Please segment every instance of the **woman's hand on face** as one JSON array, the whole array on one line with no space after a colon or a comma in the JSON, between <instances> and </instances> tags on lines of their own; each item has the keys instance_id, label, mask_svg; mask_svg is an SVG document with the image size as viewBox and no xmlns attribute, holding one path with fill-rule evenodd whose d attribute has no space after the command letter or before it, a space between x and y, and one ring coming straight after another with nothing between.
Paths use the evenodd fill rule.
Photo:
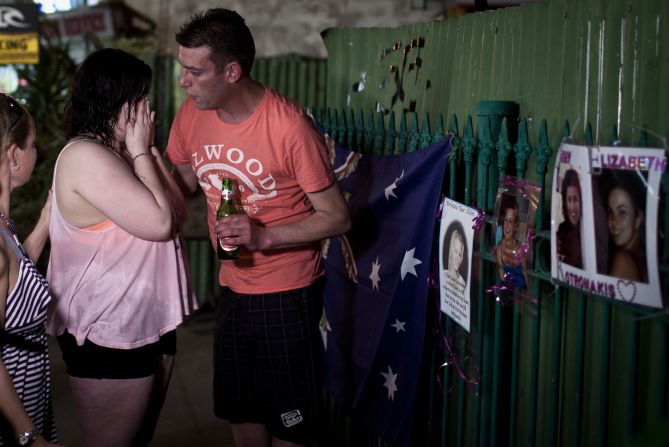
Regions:
<instances>
[{"instance_id":1,"label":"woman's hand on face","mask_svg":"<svg viewBox=\"0 0 669 447\"><path fill-rule=\"evenodd\" d=\"M131 157L135 157L139 154L148 152L153 137L154 129L153 131L154 124L153 123L155 114L150 109L150 105L147 97L141 101L131 110L129 119L126 126L126 136L125 141L127 149Z\"/></svg>"}]
</instances>

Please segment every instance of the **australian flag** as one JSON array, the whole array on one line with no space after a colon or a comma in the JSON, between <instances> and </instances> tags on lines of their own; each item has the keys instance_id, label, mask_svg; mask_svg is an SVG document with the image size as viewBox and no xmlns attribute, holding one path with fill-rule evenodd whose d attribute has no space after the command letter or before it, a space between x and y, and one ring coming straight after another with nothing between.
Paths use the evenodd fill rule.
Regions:
<instances>
[{"instance_id":1,"label":"australian flag","mask_svg":"<svg viewBox=\"0 0 669 447\"><path fill-rule=\"evenodd\" d=\"M406 154L390 156L364 156L330 144L331 156L339 184L347 200L353 228L345 235L327 242L324 249L327 282L324 297L324 312L320 327L324 350L325 384L333 398L353 411L357 419L392 444L399 446L409 445L413 404L417 388L422 357L427 305L428 279L431 269L431 254L441 188L450 149L450 140L445 140L427 148Z\"/></svg>"}]
</instances>

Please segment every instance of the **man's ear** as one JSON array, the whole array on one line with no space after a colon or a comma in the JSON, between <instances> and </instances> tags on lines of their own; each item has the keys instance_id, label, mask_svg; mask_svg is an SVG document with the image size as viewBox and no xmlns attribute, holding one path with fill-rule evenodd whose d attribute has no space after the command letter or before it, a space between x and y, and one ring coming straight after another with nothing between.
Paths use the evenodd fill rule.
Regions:
<instances>
[{"instance_id":1,"label":"man's ear","mask_svg":"<svg viewBox=\"0 0 669 447\"><path fill-rule=\"evenodd\" d=\"M225 77L226 81L230 83L234 83L238 81L242 76L242 70L240 64L236 61L232 61L226 65L225 69Z\"/></svg>"}]
</instances>

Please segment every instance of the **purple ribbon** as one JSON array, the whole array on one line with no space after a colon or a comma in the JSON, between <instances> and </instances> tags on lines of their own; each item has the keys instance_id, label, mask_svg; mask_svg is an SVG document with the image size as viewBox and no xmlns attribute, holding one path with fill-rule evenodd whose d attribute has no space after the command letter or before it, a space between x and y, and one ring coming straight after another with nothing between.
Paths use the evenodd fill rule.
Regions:
<instances>
[{"instance_id":1,"label":"purple ribbon","mask_svg":"<svg viewBox=\"0 0 669 447\"><path fill-rule=\"evenodd\" d=\"M445 201L445 195L441 194L438 209L435 217L438 221L441 219L442 215L443 208Z\"/></svg>"},{"instance_id":2,"label":"purple ribbon","mask_svg":"<svg viewBox=\"0 0 669 447\"><path fill-rule=\"evenodd\" d=\"M473 219L473 223L472 227L475 231L480 229L484 223L486 214L484 210L476 208L477 212L477 214Z\"/></svg>"},{"instance_id":3,"label":"purple ribbon","mask_svg":"<svg viewBox=\"0 0 669 447\"><path fill-rule=\"evenodd\" d=\"M528 229L526 235L525 241L519 245L519 247L513 252L516 259L519 263L524 259L529 252L530 248L530 242L537 237L537 236L532 229Z\"/></svg>"},{"instance_id":4,"label":"purple ribbon","mask_svg":"<svg viewBox=\"0 0 669 447\"><path fill-rule=\"evenodd\" d=\"M539 192L542 190L539 186L524 179L520 179L513 177L506 177L500 181L500 185L506 187L515 187L521 194L525 198L533 192Z\"/></svg>"},{"instance_id":5,"label":"purple ribbon","mask_svg":"<svg viewBox=\"0 0 669 447\"><path fill-rule=\"evenodd\" d=\"M439 366L437 373L437 382L444 393L450 393L452 389L445 390L441 380L441 372L443 368L451 366L457 375L473 392L475 396L479 395L478 386L480 382L480 369L477 365L472 367L472 376L468 376L466 372L462 367L449 339L442 333L443 321L443 315L439 308L437 311L439 316L436 333L438 337L437 345L441 348L444 353L445 359L443 364Z\"/></svg>"},{"instance_id":6,"label":"purple ribbon","mask_svg":"<svg viewBox=\"0 0 669 447\"><path fill-rule=\"evenodd\" d=\"M478 386L480 382L480 368L474 365L472 376L468 376L461 366L458 358L447 337L446 337L440 332L442 344L442 348L445 354L445 360L443 364L438 367L437 374L437 381L441 389L446 393L450 393L452 389L444 389L441 379L441 372L444 367L453 367L453 369L459 378L464 382L466 386L470 388L475 396L479 396L479 391Z\"/></svg>"},{"instance_id":7,"label":"purple ribbon","mask_svg":"<svg viewBox=\"0 0 669 447\"><path fill-rule=\"evenodd\" d=\"M511 273L506 272L501 283L492 285L486 288L486 293L495 293L495 302L501 303L503 295L500 293L503 291L510 291L511 293L505 296L504 295L505 300L511 301L521 305L528 303L534 304L538 304L538 300L534 297L517 290L513 286Z\"/></svg>"}]
</instances>

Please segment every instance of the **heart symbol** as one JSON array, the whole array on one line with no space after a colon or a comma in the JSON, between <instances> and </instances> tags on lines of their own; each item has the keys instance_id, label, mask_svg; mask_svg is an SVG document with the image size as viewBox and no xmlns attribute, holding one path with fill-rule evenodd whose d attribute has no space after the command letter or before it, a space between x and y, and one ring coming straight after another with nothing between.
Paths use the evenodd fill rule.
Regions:
<instances>
[{"instance_id":1,"label":"heart symbol","mask_svg":"<svg viewBox=\"0 0 669 447\"><path fill-rule=\"evenodd\" d=\"M636 295L636 284L632 281L627 281L619 279L616 286L618 293L623 300L629 302L634 302Z\"/></svg>"}]
</instances>

